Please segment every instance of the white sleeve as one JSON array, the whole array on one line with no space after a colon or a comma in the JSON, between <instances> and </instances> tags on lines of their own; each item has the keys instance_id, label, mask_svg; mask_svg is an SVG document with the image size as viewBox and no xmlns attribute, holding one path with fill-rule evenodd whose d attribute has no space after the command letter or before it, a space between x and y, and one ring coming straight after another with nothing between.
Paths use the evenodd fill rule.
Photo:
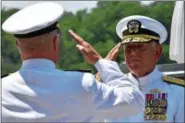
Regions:
<instances>
[{"instance_id":1,"label":"white sleeve","mask_svg":"<svg viewBox=\"0 0 185 123\"><path fill-rule=\"evenodd\" d=\"M98 119L113 118L121 118L137 114L137 113L142 111L144 106L144 96L140 91L137 86L132 86L132 84L126 84L120 88L121 87L117 87L102 83L96 81L93 75L88 73L85 73L82 80L83 86L86 90L91 92L93 95L93 104L95 105L96 109L95 117L98 117ZM119 81L119 79L115 79L115 83L117 81ZM92 84L86 84L90 82Z\"/></svg>"},{"instance_id":2,"label":"white sleeve","mask_svg":"<svg viewBox=\"0 0 185 123\"><path fill-rule=\"evenodd\" d=\"M128 76L123 73L120 69L117 63L113 61L110 61L105 59L101 59L96 62L95 66L99 73L103 82L108 84L116 86L117 85L121 86L122 85L133 85L137 86L140 84L136 81L132 80L128 78Z\"/></svg>"}]
</instances>

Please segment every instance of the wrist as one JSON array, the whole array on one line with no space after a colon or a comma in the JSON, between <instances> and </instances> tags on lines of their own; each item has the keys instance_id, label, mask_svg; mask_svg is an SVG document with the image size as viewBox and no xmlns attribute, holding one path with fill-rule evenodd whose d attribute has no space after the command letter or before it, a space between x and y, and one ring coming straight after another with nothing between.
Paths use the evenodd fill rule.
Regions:
<instances>
[{"instance_id":1,"label":"wrist","mask_svg":"<svg viewBox=\"0 0 185 123\"><path fill-rule=\"evenodd\" d=\"M103 59L104 58L100 57L96 59L93 65L97 64L98 62L99 61Z\"/></svg>"}]
</instances>

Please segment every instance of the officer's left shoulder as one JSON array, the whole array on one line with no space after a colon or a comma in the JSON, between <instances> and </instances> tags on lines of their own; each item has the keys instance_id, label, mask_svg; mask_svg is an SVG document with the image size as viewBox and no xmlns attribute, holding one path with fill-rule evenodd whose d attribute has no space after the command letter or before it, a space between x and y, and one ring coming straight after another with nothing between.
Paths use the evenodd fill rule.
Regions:
<instances>
[{"instance_id":1,"label":"officer's left shoulder","mask_svg":"<svg viewBox=\"0 0 185 123\"><path fill-rule=\"evenodd\" d=\"M185 87L185 81L181 79L169 76L162 76L162 80L167 83L170 84L178 86Z\"/></svg>"}]
</instances>

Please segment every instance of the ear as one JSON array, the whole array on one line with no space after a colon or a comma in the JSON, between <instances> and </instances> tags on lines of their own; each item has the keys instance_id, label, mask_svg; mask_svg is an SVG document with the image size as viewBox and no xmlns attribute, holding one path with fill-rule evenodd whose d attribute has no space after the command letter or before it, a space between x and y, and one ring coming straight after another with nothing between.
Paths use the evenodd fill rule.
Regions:
<instances>
[{"instance_id":1,"label":"ear","mask_svg":"<svg viewBox=\"0 0 185 123\"><path fill-rule=\"evenodd\" d=\"M54 36L53 41L53 46L54 50L57 50L58 43L57 40L57 36Z\"/></svg>"},{"instance_id":2,"label":"ear","mask_svg":"<svg viewBox=\"0 0 185 123\"><path fill-rule=\"evenodd\" d=\"M156 50L155 55L156 63L158 61L162 53L162 49L163 49L161 44L160 44L156 46Z\"/></svg>"},{"instance_id":3,"label":"ear","mask_svg":"<svg viewBox=\"0 0 185 123\"><path fill-rule=\"evenodd\" d=\"M18 49L19 45L17 39L16 42L16 46Z\"/></svg>"}]
</instances>

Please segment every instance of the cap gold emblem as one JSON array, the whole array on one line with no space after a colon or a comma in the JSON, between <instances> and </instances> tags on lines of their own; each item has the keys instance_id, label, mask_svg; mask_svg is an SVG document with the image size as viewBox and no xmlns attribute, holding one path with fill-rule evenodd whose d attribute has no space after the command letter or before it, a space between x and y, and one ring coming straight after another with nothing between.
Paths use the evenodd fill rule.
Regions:
<instances>
[{"instance_id":1,"label":"cap gold emblem","mask_svg":"<svg viewBox=\"0 0 185 123\"><path fill-rule=\"evenodd\" d=\"M129 33L138 33L141 26L141 22L140 22L137 20L132 20L128 22L127 26Z\"/></svg>"}]
</instances>

